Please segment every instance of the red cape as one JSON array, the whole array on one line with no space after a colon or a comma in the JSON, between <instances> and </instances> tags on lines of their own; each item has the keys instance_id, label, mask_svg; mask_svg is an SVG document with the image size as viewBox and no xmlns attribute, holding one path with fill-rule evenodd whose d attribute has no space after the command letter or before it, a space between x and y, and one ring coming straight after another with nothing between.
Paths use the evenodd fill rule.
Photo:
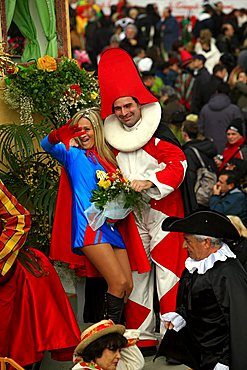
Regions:
<instances>
[{"instance_id":1,"label":"red cape","mask_svg":"<svg viewBox=\"0 0 247 370\"><path fill-rule=\"evenodd\" d=\"M68 263L72 269L76 269L78 275L82 276L93 277L101 276L95 268L85 256L80 256L72 252L71 248L72 242L71 238L72 212L72 194L68 178L64 169L62 169L59 186L54 220L51 240L50 257L52 260L56 260ZM117 225L119 230L126 245L132 271L137 271L140 273L148 272L151 268L142 243L137 227L135 223L133 214L131 213L126 219L118 221Z\"/></svg>"}]
</instances>

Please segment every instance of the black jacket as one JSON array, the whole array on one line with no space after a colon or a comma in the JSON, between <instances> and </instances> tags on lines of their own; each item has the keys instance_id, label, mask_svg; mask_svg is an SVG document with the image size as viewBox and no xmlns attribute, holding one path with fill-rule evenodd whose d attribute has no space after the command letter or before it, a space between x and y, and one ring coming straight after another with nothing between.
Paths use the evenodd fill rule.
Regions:
<instances>
[{"instance_id":1,"label":"black jacket","mask_svg":"<svg viewBox=\"0 0 247 370\"><path fill-rule=\"evenodd\" d=\"M225 262L217 261L214 266L203 274L198 274L196 270L192 275L185 269L180 279L177 297L177 312L186 320L186 326L178 332L171 330L167 331L162 341L156 357L163 356L171 357L196 370L213 370L215 366L218 362L229 366L230 370L243 370L247 368L246 344L247 338L247 326L242 324L246 321L247 297L246 291L247 287L247 275L240 262L233 258L228 258Z\"/></svg>"},{"instance_id":2,"label":"black jacket","mask_svg":"<svg viewBox=\"0 0 247 370\"><path fill-rule=\"evenodd\" d=\"M183 145L183 150L185 154L187 161L188 167L187 171L189 174L190 178L193 188L194 188L196 182L197 176L197 170L202 167L200 162L195 153L191 147L195 147L198 151L206 167L213 172L217 173L217 168L214 161L213 157L217 155L217 150L213 142L206 138L203 140L192 140Z\"/></svg>"},{"instance_id":3,"label":"black jacket","mask_svg":"<svg viewBox=\"0 0 247 370\"><path fill-rule=\"evenodd\" d=\"M199 70L198 71L196 75L194 74L195 79L194 82L192 89L192 99L190 111L195 114L198 114L203 106L202 97L204 89L204 85L210 80L210 76L211 76L208 71L205 67L204 67Z\"/></svg>"}]
</instances>

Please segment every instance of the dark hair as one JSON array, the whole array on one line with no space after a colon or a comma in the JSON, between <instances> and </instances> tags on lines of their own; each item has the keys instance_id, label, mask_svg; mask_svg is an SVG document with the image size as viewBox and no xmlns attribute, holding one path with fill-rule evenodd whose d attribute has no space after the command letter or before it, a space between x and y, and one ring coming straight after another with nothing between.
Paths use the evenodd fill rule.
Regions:
<instances>
[{"instance_id":1,"label":"dark hair","mask_svg":"<svg viewBox=\"0 0 247 370\"><path fill-rule=\"evenodd\" d=\"M224 175L226 175L227 176L226 183L228 185L232 183L236 186L235 187L239 186L239 177L237 173L232 170L225 170L223 169L219 174L219 176Z\"/></svg>"},{"instance_id":2,"label":"dark hair","mask_svg":"<svg viewBox=\"0 0 247 370\"><path fill-rule=\"evenodd\" d=\"M139 104L140 106L139 100L135 97L131 96L131 98L137 103L135 104ZM114 101L112 104L112 111L114 114Z\"/></svg>"},{"instance_id":3,"label":"dark hair","mask_svg":"<svg viewBox=\"0 0 247 370\"><path fill-rule=\"evenodd\" d=\"M198 135L199 131L197 122L192 121L188 120L185 120L182 124L182 131L184 131L188 135L190 139L196 139Z\"/></svg>"},{"instance_id":4,"label":"dark hair","mask_svg":"<svg viewBox=\"0 0 247 370\"><path fill-rule=\"evenodd\" d=\"M126 347L128 341L127 340L122 334L118 333L110 333L99 338L88 345L85 349L80 352L76 353L80 356L82 356L84 361L87 362L94 361L102 356L104 350L107 349L114 351L116 351Z\"/></svg>"},{"instance_id":5,"label":"dark hair","mask_svg":"<svg viewBox=\"0 0 247 370\"><path fill-rule=\"evenodd\" d=\"M173 112L170 117L169 122L170 123L175 124L179 127L180 125L180 128L185 119L187 113L181 110L177 110Z\"/></svg>"},{"instance_id":6,"label":"dark hair","mask_svg":"<svg viewBox=\"0 0 247 370\"><path fill-rule=\"evenodd\" d=\"M217 85L217 89L216 92L219 93L225 94L228 95L230 94L230 87L228 83L226 82L220 82L218 86Z\"/></svg>"},{"instance_id":7,"label":"dark hair","mask_svg":"<svg viewBox=\"0 0 247 370\"><path fill-rule=\"evenodd\" d=\"M226 69L226 66L223 64L218 64L220 63L216 64L213 68L213 75L215 75L219 72L224 71L222 70Z\"/></svg>"}]
</instances>

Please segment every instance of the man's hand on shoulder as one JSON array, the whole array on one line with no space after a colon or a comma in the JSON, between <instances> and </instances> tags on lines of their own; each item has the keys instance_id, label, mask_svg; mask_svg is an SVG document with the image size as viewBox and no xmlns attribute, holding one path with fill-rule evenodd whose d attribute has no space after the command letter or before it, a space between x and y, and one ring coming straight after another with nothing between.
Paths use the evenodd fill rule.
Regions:
<instances>
[{"instance_id":1,"label":"man's hand on shoulder","mask_svg":"<svg viewBox=\"0 0 247 370\"><path fill-rule=\"evenodd\" d=\"M141 192L141 191L149 189L154 185L151 181L147 180L133 180L131 183L131 187L137 192Z\"/></svg>"}]
</instances>

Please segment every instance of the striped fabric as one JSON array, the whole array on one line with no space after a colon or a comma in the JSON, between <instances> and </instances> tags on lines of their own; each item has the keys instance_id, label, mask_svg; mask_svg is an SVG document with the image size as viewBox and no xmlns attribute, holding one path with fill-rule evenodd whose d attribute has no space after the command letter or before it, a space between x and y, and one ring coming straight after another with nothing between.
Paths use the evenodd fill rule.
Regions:
<instances>
[{"instance_id":1,"label":"striped fabric","mask_svg":"<svg viewBox=\"0 0 247 370\"><path fill-rule=\"evenodd\" d=\"M0 179L0 217L2 225L2 231L0 237L0 273L3 277L7 273L15 261L17 256L20 249L23 245L26 239L27 234L30 228L31 223L30 218L30 214L22 205L18 203L17 199L8 191Z\"/></svg>"}]
</instances>

